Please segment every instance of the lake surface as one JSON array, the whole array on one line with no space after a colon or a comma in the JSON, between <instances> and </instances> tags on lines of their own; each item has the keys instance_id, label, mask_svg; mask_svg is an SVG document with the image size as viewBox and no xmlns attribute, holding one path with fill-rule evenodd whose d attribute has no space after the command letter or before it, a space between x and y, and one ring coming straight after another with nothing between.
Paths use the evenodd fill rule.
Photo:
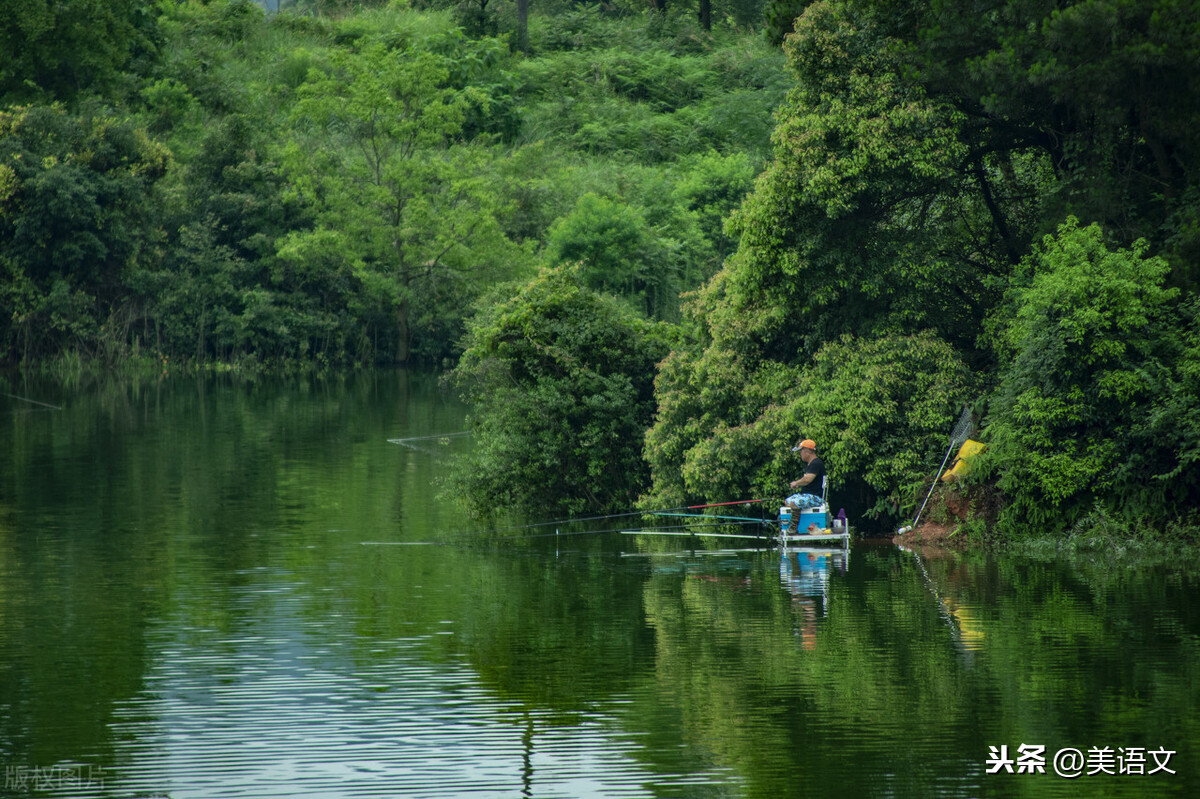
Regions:
<instances>
[{"instance_id":1,"label":"lake surface","mask_svg":"<svg viewBox=\"0 0 1200 799\"><path fill-rule=\"evenodd\" d=\"M905 552L886 542L859 541L849 550L688 551L683 540L582 532L585 527L483 535L437 494L453 454L471 443L461 436L389 444L389 440L461 432L465 413L427 374L385 372L320 380L185 379L69 385L0 380L0 754L6 796L125 797L748 797L1194 796L1200 794L1200 579L1182 567L1098 558L1059 563L1006 555Z\"/></svg>"}]
</instances>

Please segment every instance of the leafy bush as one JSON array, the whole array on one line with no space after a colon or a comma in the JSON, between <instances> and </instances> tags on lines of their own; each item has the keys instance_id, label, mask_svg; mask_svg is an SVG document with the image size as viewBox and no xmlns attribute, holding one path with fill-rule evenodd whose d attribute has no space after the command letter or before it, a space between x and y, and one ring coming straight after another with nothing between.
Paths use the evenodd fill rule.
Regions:
<instances>
[{"instance_id":1,"label":"leafy bush","mask_svg":"<svg viewBox=\"0 0 1200 799\"><path fill-rule=\"evenodd\" d=\"M559 140L590 154L619 155L642 163L656 163L714 149L723 152L751 148L757 156L769 147L770 114L782 99L787 81L778 50L748 43L746 36L693 55L676 52L657 39L628 41L598 40L565 52L542 53L513 66L526 107L524 137L528 140ZM626 26L625 40L637 29Z\"/></svg>"},{"instance_id":2,"label":"leafy bush","mask_svg":"<svg viewBox=\"0 0 1200 799\"><path fill-rule=\"evenodd\" d=\"M89 93L110 97L122 95L129 88L130 74L146 67L145 55L154 51L157 37L153 16L139 0L110 0L100 3L89 0L61 0L55 3L25 2L7 4L0 18L0 50L5 56L0 62L0 103L71 101Z\"/></svg>"},{"instance_id":3,"label":"leafy bush","mask_svg":"<svg viewBox=\"0 0 1200 799\"><path fill-rule=\"evenodd\" d=\"M0 177L0 263L6 274L0 284L0 357L43 357L69 346L95 353L99 326L122 302L127 274L149 260L153 218L153 188L167 170L170 154L134 125L104 113L73 115L56 106L19 107L0 114L0 162L6 166Z\"/></svg>"},{"instance_id":4,"label":"leafy bush","mask_svg":"<svg viewBox=\"0 0 1200 799\"><path fill-rule=\"evenodd\" d=\"M687 210L694 213L702 233L711 244L718 259L722 259L735 249L736 243L725 230L725 222L733 211L739 206L752 188L755 174L754 162L746 152L736 152L725 156L711 150L710 152L681 160L679 165L680 177L672 190L673 198Z\"/></svg>"},{"instance_id":5,"label":"leafy bush","mask_svg":"<svg viewBox=\"0 0 1200 799\"><path fill-rule=\"evenodd\" d=\"M630 507L645 485L647 470L641 454L642 435L654 413L653 388L654 365L670 348L670 327L645 321L616 300L584 287L578 268L565 266L544 271L505 300L502 293L485 303L469 325L465 350L453 374L473 410L469 425L475 432L476 449L459 464L454 482L454 493L478 513L507 508L525 513L607 512Z\"/></svg>"},{"instance_id":6,"label":"leafy bush","mask_svg":"<svg viewBox=\"0 0 1200 799\"><path fill-rule=\"evenodd\" d=\"M951 347L929 333L912 336L897 335L867 339L844 338L821 347L807 366L766 364L756 372L746 372L737 359L715 347L693 359L678 351L665 361L658 380L659 415L647 438L647 452L654 478L654 488L644 505L675 505L701 498L711 501L732 500L748 494L786 497L788 482L802 473L802 464L789 447L801 436L816 439L833 486L860 479L875 493L875 512L895 511L913 495L908 489L916 476L935 469L950 428L963 400L971 394L971 378Z\"/></svg>"},{"instance_id":7,"label":"leafy bush","mask_svg":"<svg viewBox=\"0 0 1200 799\"><path fill-rule=\"evenodd\" d=\"M1196 419L1200 400L1195 379L1195 324L1184 325L1176 290L1164 286L1170 266L1161 258L1147 256L1143 240L1128 249L1109 250L1098 225L1081 226L1070 218L1025 261L1002 305L990 319L991 336L1002 363L999 385L992 399L985 434L990 446L981 462L980 479L995 479L1007 502L998 520L1003 534L1032 529L1049 534L1065 530L1099 503L1109 509L1144 515L1164 523L1195 491L1197 449L1187 424Z\"/></svg>"}]
</instances>

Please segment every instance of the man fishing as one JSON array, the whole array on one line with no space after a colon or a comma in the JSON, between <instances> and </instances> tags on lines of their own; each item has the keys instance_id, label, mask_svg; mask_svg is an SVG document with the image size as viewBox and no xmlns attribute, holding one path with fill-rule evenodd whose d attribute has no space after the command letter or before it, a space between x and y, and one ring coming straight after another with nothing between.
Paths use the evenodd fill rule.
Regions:
<instances>
[{"instance_id":1,"label":"man fishing","mask_svg":"<svg viewBox=\"0 0 1200 799\"><path fill-rule=\"evenodd\" d=\"M786 504L795 510L815 507L823 503L825 468L823 461L817 456L815 440L803 439L792 448L792 452L798 452L806 467L803 475L789 484L790 488L798 492L785 499Z\"/></svg>"}]
</instances>

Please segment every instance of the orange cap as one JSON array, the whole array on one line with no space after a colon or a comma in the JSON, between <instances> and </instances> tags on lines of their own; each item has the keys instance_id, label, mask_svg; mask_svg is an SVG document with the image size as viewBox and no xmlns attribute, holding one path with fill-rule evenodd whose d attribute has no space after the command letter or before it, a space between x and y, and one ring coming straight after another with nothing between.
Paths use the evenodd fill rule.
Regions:
<instances>
[{"instance_id":1,"label":"orange cap","mask_svg":"<svg viewBox=\"0 0 1200 799\"><path fill-rule=\"evenodd\" d=\"M804 439L797 444L793 449L793 451L798 451L799 449L806 448L813 450L815 452L817 448L816 442L811 439Z\"/></svg>"}]
</instances>

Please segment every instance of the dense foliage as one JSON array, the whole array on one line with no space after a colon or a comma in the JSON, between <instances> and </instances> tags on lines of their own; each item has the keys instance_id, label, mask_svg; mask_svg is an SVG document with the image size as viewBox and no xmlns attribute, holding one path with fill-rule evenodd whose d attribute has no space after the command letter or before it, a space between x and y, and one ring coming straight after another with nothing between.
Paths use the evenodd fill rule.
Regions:
<instances>
[{"instance_id":1,"label":"dense foliage","mask_svg":"<svg viewBox=\"0 0 1200 799\"><path fill-rule=\"evenodd\" d=\"M648 502L728 498L783 482L785 457L769 452L804 434L827 446L834 483L856 474L874 488L876 511L912 505L921 475L935 470L957 407L973 404L990 450L973 488L1003 532L1064 530L1099 509L1161 528L1196 506L1195 292L1200 272L1196 246L1200 128L1196 101L1200 32L1188 19L1188 5L1171 2L1002 2L988 9L920 0L899 4L860 0L827 0L795 6L799 17L783 46L797 83L777 117L774 157L730 225L740 246L693 301L690 343L674 352L659 376L659 417L647 440L655 481ZM913 415L900 413L918 396L927 406Z\"/></svg>"},{"instance_id":2,"label":"dense foliage","mask_svg":"<svg viewBox=\"0 0 1200 799\"><path fill-rule=\"evenodd\" d=\"M459 470L456 491L475 503L475 510L485 513L506 508L573 513L588 508L606 512L630 507L646 482L641 440L654 412L653 385L654 365L669 352L671 329L666 323L648 321L614 298L586 287L577 267L564 266L547 271L525 284L512 296L484 305L472 323L465 351L454 373L473 409L471 423L479 444Z\"/></svg>"},{"instance_id":3,"label":"dense foliage","mask_svg":"<svg viewBox=\"0 0 1200 799\"><path fill-rule=\"evenodd\" d=\"M0 179L0 264L7 279L0 297L0 363L35 364L66 355L119 361L220 362L246 365L441 364L456 357L473 302L495 285L565 261L583 260L593 283L657 318L676 318L679 294L709 277L732 246L720 223L741 200L768 150L771 112L786 88L780 53L732 25L734 3L708 32L682 7L666 17L629 7L545 6L527 19L523 48L512 47L512 20L492 7L489 24L471 27L457 4L303 2L259 5L244 0L152 3L25 3L0 23L0 42L11 55L0 68L0 108L5 108ZM623 258L618 275L606 275L612 257Z\"/></svg>"},{"instance_id":4,"label":"dense foliage","mask_svg":"<svg viewBox=\"0 0 1200 799\"><path fill-rule=\"evenodd\" d=\"M64 3L22 3L0 26L0 199L0 362L32 364L67 355L118 361L328 365L455 362L476 406L483 477L461 484L468 501L577 510L729 499L782 490L799 467L786 445L801 435L818 439L836 490L854 490L877 514L906 514L938 465L951 423L967 403L989 450L965 491L995 531L1064 531L1099 515L1151 530L1196 521L1200 412L1200 33L1191 4L1170 0L1001 0L986 7L921 0L724 0L527 4L302 0L259 6L244 0ZM492 350L523 318L537 328L534 348ZM594 343L594 324L610 324L621 343ZM646 406L657 363L656 415ZM586 491L563 481L565 463Z\"/></svg>"},{"instance_id":5,"label":"dense foliage","mask_svg":"<svg viewBox=\"0 0 1200 799\"><path fill-rule=\"evenodd\" d=\"M790 447L799 435L816 439L833 485L865 484L879 509L896 508L904 499L903 491L927 471L937 467L937 447L944 444L948 419L956 413L955 399L967 395L972 379L951 346L928 333L865 338L847 336L822 346L805 365L768 364L754 372L747 371L737 357L713 348L694 361L683 349L676 351L663 363L658 380L659 415L647 438L647 457L653 469L654 486L644 502L649 508L687 504L697 497L726 502L750 493L756 496L787 496L788 483L804 471L804 465Z\"/></svg>"},{"instance_id":6,"label":"dense foliage","mask_svg":"<svg viewBox=\"0 0 1200 799\"><path fill-rule=\"evenodd\" d=\"M154 220L153 189L169 166L169 152L131 124L91 107L74 116L57 105L15 108L0 114L0 276L0 329L7 351L27 355L120 337L135 319L123 281L127 275L153 262L159 252Z\"/></svg>"},{"instance_id":7,"label":"dense foliage","mask_svg":"<svg viewBox=\"0 0 1200 799\"><path fill-rule=\"evenodd\" d=\"M0 15L0 50L5 56L0 62L0 97L9 102L32 102L52 99L71 100L91 92L120 93L136 83L151 61L159 43L153 6L139 0L57 0L53 4L40 0L18 0L6 4L4 14Z\"/></svg>"},{"instance_id":8,"label":"dense foliage","mask_svg":"<svg viewBox=\"0 0 1200 799\"><path fill-rule=\"evenodd\" d=\"M1145 257L1146 242L1138 241L1132 250L1109 251L1096 224L1080 229L1072 218L1033 252L1015 276L1006 300L992 319L994 340L1001 357L1000 380L992 399L988 432L991 445L983 460L984 476L995 475L998 487L1009 499L1000 516L1006 526L1055 531L1088 512L1095 503L1130 516L1162 523L1193 511L1200 503L1200 491L1196 479L1196 422L1200 401L1196 386L1195 305L1180 307L1178 290L1163 287L1170 266L1160 257Z\"/></svg>"}]
</instances>

